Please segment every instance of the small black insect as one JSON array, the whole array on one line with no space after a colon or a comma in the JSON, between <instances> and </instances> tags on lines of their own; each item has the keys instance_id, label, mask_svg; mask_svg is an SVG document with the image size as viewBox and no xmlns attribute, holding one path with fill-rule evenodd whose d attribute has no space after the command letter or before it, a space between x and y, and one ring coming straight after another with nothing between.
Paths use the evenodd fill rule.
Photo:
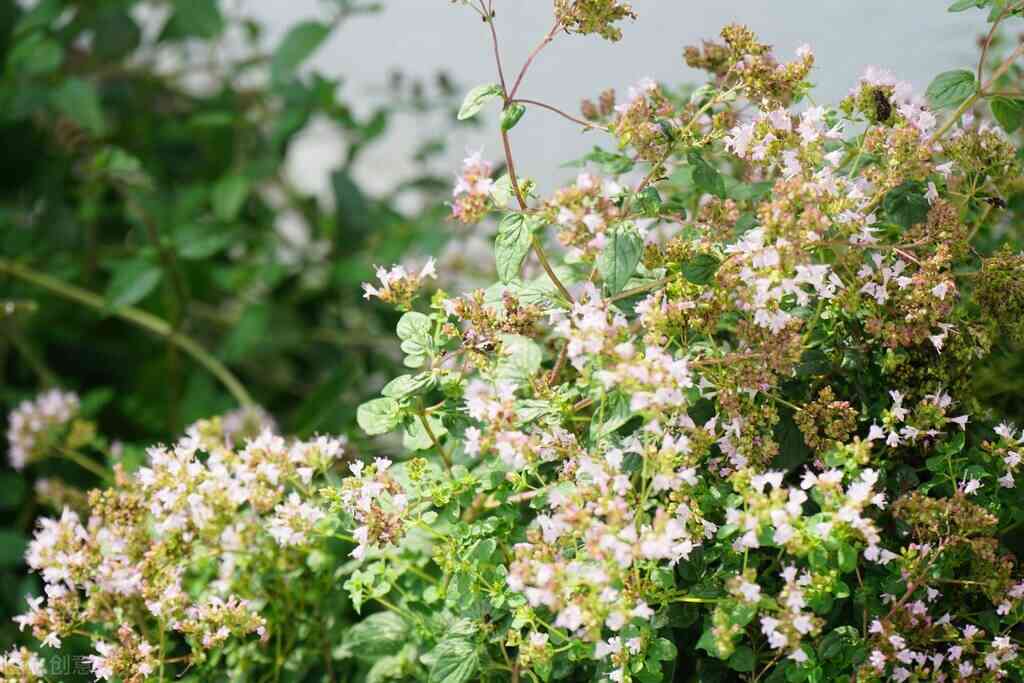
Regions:
<instances>
[{"instance_id":1,"label":"small black insect","mask_svg":"<svg viewBox=\"0 0 1024 683\"><path fill-rule=\"evenodd\" d=\"M878 122L884 122L888 121L892 113L892 106L886 94L880 89L874 89L875 111L875 117Z\"/></svg>"},{"instance_id":2,"label":"small black insect","mask_svg":"<svg viewBox=\"0 0 1024 683\"><path fill-rule=\"evenodd\" d=\"M989 197L985 199L990 205L996 208L1002 209L1006 209L1008 206L1006 201L999 197Z\"/></svg>"}]
</instances>

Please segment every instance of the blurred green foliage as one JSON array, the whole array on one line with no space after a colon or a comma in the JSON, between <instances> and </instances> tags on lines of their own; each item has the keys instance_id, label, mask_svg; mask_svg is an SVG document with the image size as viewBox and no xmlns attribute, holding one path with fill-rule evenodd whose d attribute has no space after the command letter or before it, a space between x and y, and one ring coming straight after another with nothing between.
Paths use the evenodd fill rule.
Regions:
<instances>
[{"instance_id":1,"label":"blurred green foliage","mask_svg":"<svg viewBox=\"0 0 1024 683\"><path fill-rule=\"evenodd\" d=\"M390 345L395 313L364 303L359 285L372 276L372 264L396 261L409 251L436 252L445 238L443 198L449 183L429 173L428 161L444 150L443 138L427 140L409 166L415 171L385 195L367 193L356 180L362 153L384 135L395 111L453 113L455 88L444 76L428 84L395 77L387 102L362 116L350 107L340 81L310 72L307 61L325 41L377 7L348 0L324 1L320 18L302 20L272 44L257 21L228 11L238 4L209 0L42 0L25 12L12 0L0 2L0 323L0 407L4 413L49 385L74 390L83 395L83 414L120 439L126 460L148 443L171 440L196 419L232 410L250 394L288 434L345 433L355 424L354 411L400 360ZM10 617L24 611L26 594L39 591L35 578L25 574L21 555L40 507L32 495L35 480L55 475L72 484L96 484L95 477L73 463L46 461L15 473L5 459L0 478L0 582L0 649L19 639ZM330 177L334 202L324 202L291 184L284 167L296 139L316 121L341 136L343 153ZM413 217L396 209L400 201L418 207ZM246 389L232 388L232 376Z\"/></svg>"}]
</instances>

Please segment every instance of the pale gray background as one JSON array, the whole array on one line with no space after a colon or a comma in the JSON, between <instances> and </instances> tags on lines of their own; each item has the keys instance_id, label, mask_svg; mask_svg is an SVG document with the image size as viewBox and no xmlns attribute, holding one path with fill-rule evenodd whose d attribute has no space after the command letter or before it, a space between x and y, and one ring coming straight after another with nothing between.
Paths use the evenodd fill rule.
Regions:
<instances>
[{"instance_id":1,"label":"pale gray background","mask_svg":"<svg viewBox=\"0 0 1024 683\"><path fill-rule=\"evenodd\" d=\"M579 101L611 86L623 94L628 86L646 75L671 84L695 80L700 75L686 67L681 60L682 47L716 35L721 26L734 20L748 24L785 59L791 58L796 47L805 42L813 47L817 60L813 76L819 101L832 101L846 93L868 63L889 68L922 90L937 72L976 63L975 36L986 26L981 10L952 14L946 11L949 0L633 0L639 19L624 24L625 39L613 45L597 37L561 36L539 57L519 94L546 101L576 113ZM465 87L496 80L487 28L473 11L444 0L386 0L383 13L352 19L314 56L313 64L324 73L344 75L346 96L360 108L369 108L391 69L397 67L412 75L427 77L443 66ZM556 165L582 155L599 139L596 134L581 135L574 126L547 112L534 109L515 129L513 139L518 165L546 189L573 173ZM497 24L506 70L514 72L551 23L551 0L496 0ZM370 153L358 173L371 188L386 189L408 165L406 159L431 123L399 118L383 143ZM337 163L337 149L326 126L317 126L298 148L292 162L292 175L307 189L325 189L325 170ZM240 3L269 22L275 42L285 27L299 18L324 14L320 0L265 0ZM482 146L487 156L497 161L502 152L492 125L484 134L461 136L453 142L453 156L445 161L454 173L463 150Z\"/></svg>"}]
</instances>

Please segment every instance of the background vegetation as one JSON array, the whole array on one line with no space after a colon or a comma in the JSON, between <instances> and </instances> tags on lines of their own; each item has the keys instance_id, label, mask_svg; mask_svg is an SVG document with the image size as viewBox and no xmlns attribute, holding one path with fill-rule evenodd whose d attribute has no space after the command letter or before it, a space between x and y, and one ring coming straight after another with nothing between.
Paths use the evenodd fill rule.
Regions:
<instances>
[{"instance_id":1,"label":"background vegetation","mask_svg":"<svg viewBox=\"0 0 1024 683\"><path fill-rule=\"evenodd\" d=\"M445 199L451 183L428 172L428 160L444 146L433 138L416 155L419 171L386 196L369 196L353 178L363 150L385 135L393 112L454 111L462 97L443 75L428 84L395 78L391 103L362 117L353 112L340 81L299 69L331 32L349 30L349 21L376 8L348 0L324 2L323 19L296 24L277 45L267 44L262 26L216 1L44 0L26 13L12 0L0 3L0 145L0 410L4 415L48 386L77 391L83 398L83 415L120 440L114 448L127 463L138 461L146 444L171 441L195 420L253 404L270 413L284 434L354 434L353 453L364 447L354 429L354 408L392 375L398 351L389 340L398 314L363 301L359 283L372 277L372 264L396 262L411 253L437 253L447 238ZM36 517L46 511L33 495L38 480L52 478L87 487L98 480L80 465L54 458L14 472L5 456L0 474L0 631L0 650L19 639L10 617L24 611L26 595L40 592L36 577L25 575L22 555ZM283 169L292 143L313 121L327 121L344 135L345 151L331 175L334 201L327 205L291 186ZM88 453L101 457L96 440ZM398 211L399 201L416 210Z\"/></svg>"}]
</instances>

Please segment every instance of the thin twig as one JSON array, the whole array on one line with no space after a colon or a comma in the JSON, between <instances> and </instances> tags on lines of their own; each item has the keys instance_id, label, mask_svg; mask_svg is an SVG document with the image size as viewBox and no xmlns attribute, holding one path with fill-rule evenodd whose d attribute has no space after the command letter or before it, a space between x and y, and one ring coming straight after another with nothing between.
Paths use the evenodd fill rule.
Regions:
<instances>
[{"instance_id":1,"label":"thin twig","mask_svg":"<svg viewBox=\"0 0 1024 683\"><path fill-rule=\"evenodd\" d=\"M663 286L669 282L671 278L663 278L653 282L622 291L615 295L609 298L609 302L615 302L621 300L656 289Z\"/></svg>"},{"instance_id":2,"label":"thin twig","mask_svg":"<svg viewBox=\"0 0 1024 683\"><path fill-rule=\"evenodd\" d=\"M592 123L571 115L560 109L542 102L530 99L518 98L509 103L528 104L546 109L586 128L605 131L609 131L608 127Z\"/></svg>"},{"instance_id":3,"label":"thin twig","mask_svg":"<svg viewBox=\"0 0 1024 683\"><path fill-rule=\"evenodd\" d=\"M548 385L552 385L559 375L567 357L569 343L567 340L563 345L554 365L548 377Z\"/></svg>"},{"instance_id":4,"label":"thin twig","mask_svg":"<svg viewBox=\"0 0 1024 683\"><path fill-rule=\"evenodd\" d=\"M435 448L439 452L450 478L454 479L452 468L452 462L450 456L440 443L430 426L429 421L425 413L422 410L418 415L422 425Z\"/></svg>"},{"instance_id":5,"label":"thin twig","mask_svg":"<svg viewBox=\"0 0 1024 683\"><path fill-rule=\"evenodd\" d=\"M498 40L493 19L494 17L492 0L488 0L487 7L484 6L483 0L480 0L481 9L485 14L484 19L489 26L492 38L493 49L503 95L507 100L508 94L498 44Z\"/></svg>"},{"instance_id":6,"label":"thin twig","mask_svg":"<svg viewBox=\"0 0 1024 683\"><path fill-rule=\"evenodd\" d=\"M560 20L556 19L554 24L547 34L529 55L520 72L510 92L508 92L507 99L514 99L519 88L525 76L533 61L542 50L552 41L561 25Z\"/></svg>"}]
</instances>

